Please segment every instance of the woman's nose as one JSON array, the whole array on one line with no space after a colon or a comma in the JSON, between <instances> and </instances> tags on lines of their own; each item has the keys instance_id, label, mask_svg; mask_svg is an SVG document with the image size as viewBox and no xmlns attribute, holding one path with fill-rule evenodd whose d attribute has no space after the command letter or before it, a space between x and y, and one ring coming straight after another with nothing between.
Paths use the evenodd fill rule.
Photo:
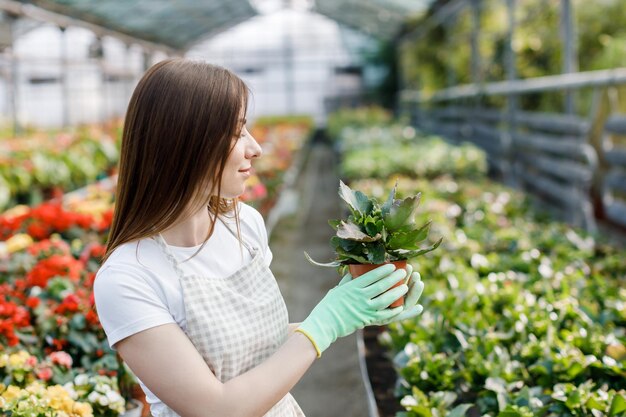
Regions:
<instances>
[{"instance_id":1,"label":"woman's nose","mask_svg":"<svg viewBox=\"0 0 626 417\"><path fill-rule=\"evenodd\" d=\"M249 140L249 145L247 150L248 156L249 159L261 157L262 153L262 149L261 147L253 136L249 134L248 136Z\"/></svg>"}]
</instances>

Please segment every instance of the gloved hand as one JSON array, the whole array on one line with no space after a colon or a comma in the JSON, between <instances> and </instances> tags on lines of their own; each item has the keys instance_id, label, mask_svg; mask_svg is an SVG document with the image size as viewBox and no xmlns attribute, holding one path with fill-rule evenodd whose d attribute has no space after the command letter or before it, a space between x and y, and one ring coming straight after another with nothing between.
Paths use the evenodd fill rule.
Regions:
<instances>
[{"instance_id":1,"label":"gloved hand","mask_svg":"<svg viewBox=\"0 0 626 417\"><path fill-rule=\"evenodd\" d=\"M395 266L389 264L377 268L362 275L357 279L346 282L331 289L296 330L302 333L310 339L317 351L318 357L339 337L346 336L363 327L389 319L396 316L403 311L403 307L386 309L394 301L408 292L408 286L404 284L390 290L396 283L405 279L405 270L395 270Z\"/></svg>"},{"instance_id":2,"label":"gloved hand","mask_svg":"<svg viewBox=\"0 0 626 417\"><path fill-rule=\"evenodd\" d=\"M423 305L417 304L422 294L424 287L419 272L413 272L413 266L407 263L406 272L406 285L408 285L409 289L400 312L395 316L382 320L370 323L373 325L386 325L393 322L405 320L416 317L423 312ZM350 274L346 274L338 284L340 286L352 280L352 276Z\"/></svg>"}]
</instances>

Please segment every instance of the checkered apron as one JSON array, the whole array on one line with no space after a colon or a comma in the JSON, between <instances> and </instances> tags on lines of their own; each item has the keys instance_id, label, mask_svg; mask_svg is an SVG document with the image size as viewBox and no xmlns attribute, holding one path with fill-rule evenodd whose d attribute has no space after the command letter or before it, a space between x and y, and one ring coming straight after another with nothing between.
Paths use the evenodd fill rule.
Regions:
<instances>
[{"instance_id":1,"label":"checkered apron","mask_svg":"<svg viewBox=\"0 0 626 417\"><path fill-rule=\"evenodd\" d=\"M187 323L186 333L216 377L223 383L255 367L275 353L288 337L288 315L286 306L274 276L266 265L260 250L242 242L254 259L230 276L223 278L208 277L193 275L185 275L162 236L158 234L154 238L171 264L178 277L182 287ZM304 417L304 414L293 397L289 393L267 412L264 417ZM173 410L167 408L153 417L180 417ZM227 225L229 231L236 236L233 230Z\"/></svg>"}]
</instances>

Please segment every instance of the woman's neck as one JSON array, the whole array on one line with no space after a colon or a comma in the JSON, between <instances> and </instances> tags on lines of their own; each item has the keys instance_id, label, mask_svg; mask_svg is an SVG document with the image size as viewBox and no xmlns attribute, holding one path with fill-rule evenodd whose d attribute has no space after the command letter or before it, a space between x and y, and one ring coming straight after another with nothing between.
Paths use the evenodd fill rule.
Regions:
<instances>
[{"instance_id":1,"label":"woman's neck","mask_svg":"<svg viewBox=\"0 0 626 417\"><path fill-rule=\"evenodd\" d=\"M189 217L176 223L169 228L161 232L161 234L167 243L172 246L191 247L200 245L206 240L211 224L211 218L205 206Z\"/></svg>"}]
</instances>

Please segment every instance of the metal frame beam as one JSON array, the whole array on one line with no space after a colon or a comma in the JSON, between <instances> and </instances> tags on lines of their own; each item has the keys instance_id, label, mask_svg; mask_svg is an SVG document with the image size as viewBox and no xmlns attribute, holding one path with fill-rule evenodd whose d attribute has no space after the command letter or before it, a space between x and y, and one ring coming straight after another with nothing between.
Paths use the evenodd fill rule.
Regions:
<instances>
[{"instance_id":1,"label":"metal frame beam","mask_svg":"<svg viewBox=\"0 0 626 417\"><path fill-rule=\"evenodd\" d=\"M415 101L421 103L438 102L483 96L516 95L538 92L555 91L588 87L597 87L621 84L626 84L626 68L615 68L615 69L591 71L540 77L510 81L496 82L481 85L475 84L464 85L440 90L428 97L421 97L419 91L409 90L401 92L404 100Z\"/></svg>"},{"instance_id":2,"label":"metal frame beam","mask_svg":"<svg viewBox=\"0 0 626 417\"><path fill-rule=\"evenodd\" d=\"M443 6L439 9L431 16L427 17L415 30L399 38L398 41L401 45L405 43L418 40L427 34L432 29L442 24L447 20L462 11L468 4L467 0L452 0L452 1Z\"/></svg>"},{"instance_id":3,"label":"metal frame beam","mask_svg":"<svg viewBox=\"0 0 626 417\"><path fill-rule=\"evenodd\" d=\"M182 51L170 47L162 44L151 42L109 29L105 27L76 19L57 13L49 11L33 5L23 3L13 0L0 0L0 9L17 16L25 17L40 21L48 22L63 27L81 27L90 30L98 37L107 36L116 38L127 44L137 44L149 50L157 50L162 51L170 55L182 55Z\"/></svg>"}]
</instances>

